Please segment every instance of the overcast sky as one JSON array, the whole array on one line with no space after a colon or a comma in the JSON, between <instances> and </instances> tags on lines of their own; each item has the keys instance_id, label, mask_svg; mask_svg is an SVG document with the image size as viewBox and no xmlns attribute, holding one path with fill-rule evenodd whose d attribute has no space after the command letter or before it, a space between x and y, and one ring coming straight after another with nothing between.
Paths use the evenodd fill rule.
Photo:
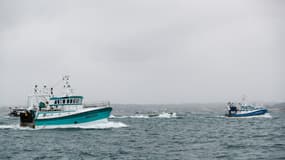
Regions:
<instances>
[{"instance_id":1,"label":"overcast sky","mask_svg":"<svg viewBox=\"0 0 285 160\"><path fill-rule=\"evenodd\" d=\"M242 95L246 95L249 101L277 102L285 100L285 3L281 0L241 0L235 1L225 0L221 1L205 0L192 1L188 0L99 0L57 1L48 0L44 1L0 0L0 105L26 104L27 95L31 94L34 84L46 84L52 86L60 80L62 75L67 74L71 75L71 83L77 94L85 96L87 102L91 103L97 100L109 100L113 103L160 103L223 102L240 100Z\"/></svg>"}]
</instances>

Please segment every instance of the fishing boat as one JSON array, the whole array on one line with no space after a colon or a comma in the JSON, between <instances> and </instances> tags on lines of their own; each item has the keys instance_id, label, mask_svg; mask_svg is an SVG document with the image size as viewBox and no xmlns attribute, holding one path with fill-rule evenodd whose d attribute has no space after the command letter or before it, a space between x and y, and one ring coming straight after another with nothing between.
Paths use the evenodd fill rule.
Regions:
<instances>
[{"instance_id":1,"label":"fishing boat","mask_svg":"<svg viewBox=\"0 0 285 160\"><path fill-rule=\"evenodd\" d=\"M148 113L148 117L152 118L153 117L165 118L169 118L176 117L176 113L174 112L168 112L164 111L161 113L152 112Z\"/></svg>"},{"instance_id":2,"label":"fishing boat","mask_svg":"<svg viewBox=\"0 0 285 160\"><path fill-rule=\"evenodd\" d=\"M20 126L23 127L39 128L58 127L64 126L65 127L77 127L83 126L90 125L104 121L108 119L112 110L109 102L101 102L97 104L91 105L88 106L84 105L84 96L73 95L73 91L69 83L70 76L64 76L63 79L64 83L63 87L64 91L62 96L54 96L53 88L48 89L45 84L41 91L36 84L34 90L34 95L28 97L28 109L20 113Z\"/></svg>"},{"instance_id":3,"label":"fishing boat","mask_svg":"<svg viewBox=\"0 0 285 160\"><path fill-rule=\"evenodd\" d=\"M11 117L19 117L21 112L25 111L25 108L21 107L9 107L9 111L8 115Z\"/></svg>"},{"instance_id":4,"label":"fishing boat","mask_svg":"<svg viewBox=\"0 0 285 160\"><path fill-rule=\"evenodd\" d=\"M158 117L159 115L159 113L153 112L148 112L147 115L149 117Z\"/></svg>"},{"instance_id":5,"label":"fishing boat","mask_svg":"<svg viewBox=\"0 0 285 160\"><path fill-rule=\"evenodd\" d=\"M266 109L262 106L258 106L250 104L240 104L236 105L233 103L230 102L227 104L225 116L232 117L246 117L262 115L266 114L269 111Z\"/></svg>"},{"instance_id":6,"label":"fishing boat","mask_svg":"<svg viewBox=\"0 0 285 160\"><path fill-rule=\"evenodd\" d=\"M174 112L164 112L160 113L158 117L163 118L171 118L176 117L176 113Z\"/></svg>"}]
</instances>

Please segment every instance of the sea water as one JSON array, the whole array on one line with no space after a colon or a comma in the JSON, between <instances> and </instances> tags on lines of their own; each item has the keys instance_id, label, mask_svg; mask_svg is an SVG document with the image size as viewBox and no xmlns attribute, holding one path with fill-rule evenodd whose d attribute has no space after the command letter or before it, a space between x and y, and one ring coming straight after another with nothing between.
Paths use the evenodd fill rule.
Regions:
<instances>
[{"instance_id":1,"label":"sea water","mask_svg":"<svg viewBox=\"0 0 285 160\"><path fill-rule=\"evenodd\" d=\"M121 160L128 159L152 159L156 160L175 159L237 159L241 160L250 159L285 159L285 122L284 109L270 109L270 113L266 115L249 118L228 118L223 116L223 106L199 106L185 104L185 105L113 105L114 110L110 119L106 123L80 128L63 128L37 129L23 128L19 127L19 119L6 116L6 111L1 111L0 118L0 159L50 159L54 160L63 159L117 159ZM178 113L173 117L147 117L148 113L152 112L161 113L166 111Z\"/></svg>"}]
</instances>

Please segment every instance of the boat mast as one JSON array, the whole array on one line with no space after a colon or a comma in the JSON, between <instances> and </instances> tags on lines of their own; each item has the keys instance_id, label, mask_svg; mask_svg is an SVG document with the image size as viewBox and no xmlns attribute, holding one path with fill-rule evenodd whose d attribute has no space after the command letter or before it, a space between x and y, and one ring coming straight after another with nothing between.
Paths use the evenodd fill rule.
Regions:
<instances>
[{"instance_id":1,"label":"boat mast","mask_svg":"<svg viewBox=\"0 0 285 160\"><path fill-rule=\"evenodd\" d=\"M70 76L69 75L65 75L64 77L63 75L64 87L63 85L64 95L65 97L70 96L72 96L73 91L72 90L71 86L69 82Z\"/></svg>"}]
</instances>

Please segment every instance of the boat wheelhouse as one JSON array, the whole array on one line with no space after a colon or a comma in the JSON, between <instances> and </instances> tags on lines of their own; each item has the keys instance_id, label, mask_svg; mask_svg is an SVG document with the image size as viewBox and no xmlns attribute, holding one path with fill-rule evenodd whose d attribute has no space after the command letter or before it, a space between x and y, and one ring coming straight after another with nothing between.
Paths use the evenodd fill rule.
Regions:
<instances>
[{"instance_id":1,"label":"boat wheelhouse","mask_svg":"<svg viewBox=\"0 0 285 160\"><path fill-rule=\"evenodd\" d=\"M77 109L77 106L79 106L83 105L83 96L68 96L64 97L51 97L49 100L49 105L51 109L59 109L59 110L64 108L65 106L69 106L69 107Z\"/></svg>"}]
</instances>

